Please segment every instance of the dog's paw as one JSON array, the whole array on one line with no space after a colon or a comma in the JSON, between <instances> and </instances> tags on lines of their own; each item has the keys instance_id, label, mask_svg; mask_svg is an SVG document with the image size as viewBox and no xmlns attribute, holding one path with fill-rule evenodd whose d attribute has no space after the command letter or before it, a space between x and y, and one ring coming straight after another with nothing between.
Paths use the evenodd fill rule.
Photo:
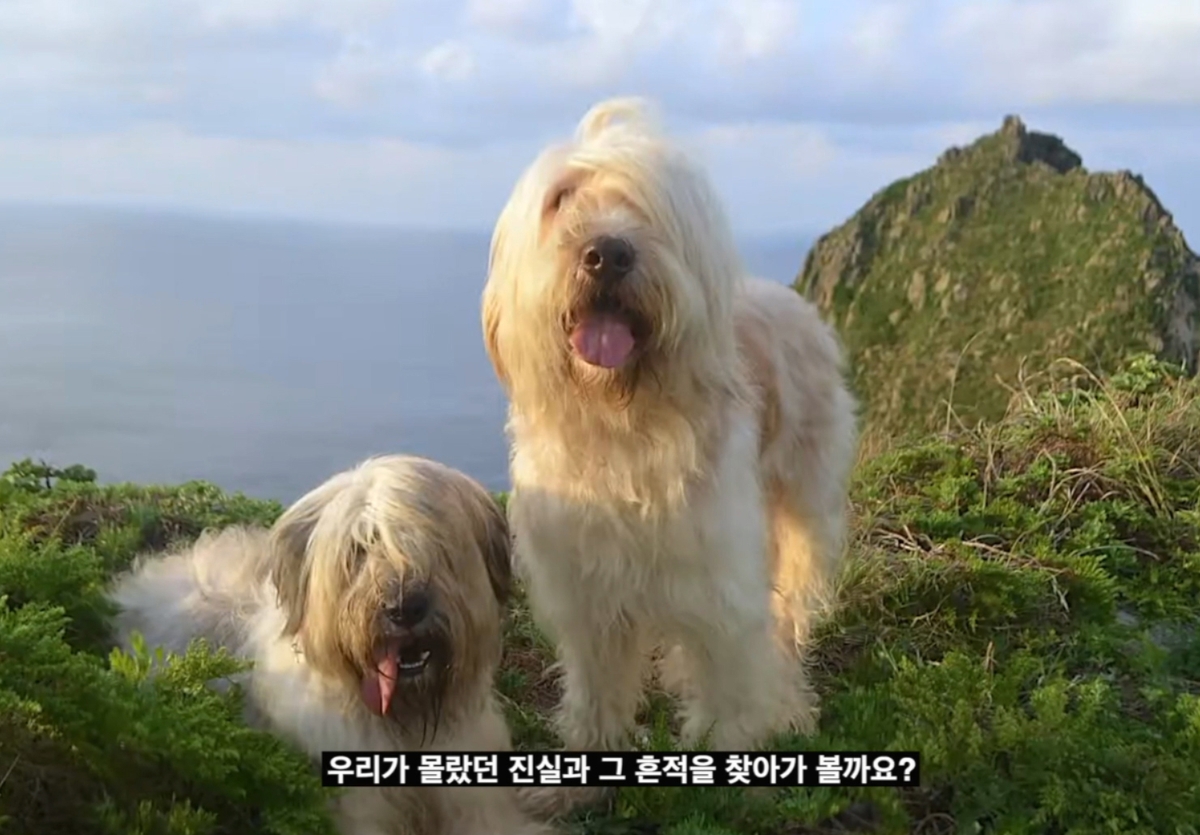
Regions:
<instances>
[{"instance_id":1,"label":"dog's paw","mask_svg":"<svg viewBox=\"0 0 1200 835\"><path fill-rule=\"evenodd\" d=\"M586 807L597 806L610 802L615 794L615 789L610 787L544 786L528 786L516 788L517 802L527 814L543 820L549 820L559 818Z\"/></svg>"}]
</instances>

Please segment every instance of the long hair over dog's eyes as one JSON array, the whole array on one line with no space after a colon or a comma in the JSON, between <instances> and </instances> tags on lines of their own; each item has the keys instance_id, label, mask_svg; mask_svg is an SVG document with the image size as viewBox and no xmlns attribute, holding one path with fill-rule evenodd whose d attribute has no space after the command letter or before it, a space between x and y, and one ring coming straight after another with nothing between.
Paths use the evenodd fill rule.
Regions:
<instances>
[{"instance_id":1,"label":"long hair over dog's eyes","mask_svg":"<svg viewBox=\"0 0 1200 835\"><path fill-rule=\"evenodd\" d=\"M555 189L551 192L549 200L547 201L545 210L547 214L556 214L561 208L574 192L574 186L562 186Z\"/></svg>"}]
</instances>

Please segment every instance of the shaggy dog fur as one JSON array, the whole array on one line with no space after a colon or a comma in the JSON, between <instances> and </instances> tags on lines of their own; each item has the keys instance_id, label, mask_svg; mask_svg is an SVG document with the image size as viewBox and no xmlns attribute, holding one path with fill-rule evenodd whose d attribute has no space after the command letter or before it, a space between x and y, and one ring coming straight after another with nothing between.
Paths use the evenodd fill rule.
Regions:
<instances>
[{"instance_id":1,"label":"shaggy dog fur","mask_svg":"<svg viewBox=\"0 0 1200 835\"><path fill-rule=\"evenodd\" d=\"M667 650L665 677L683 698L685 742L707 737L714 749L745 749L788 727L811 733L818 711L802 665L805 641L843 555L848 480L857 441L855 404L845 385L841 346L810 303L785 286L744 276L727 220L704 173L660 130L647 103L632 98L601 102L583 117L572 142L545 150L520 177L496 224L482 306L482 331L496 374L509 395L512 493L509 508L518 568L528 587L534 614L558 645L565 690L558 717L563 740L574 750L623 747L633 724L650 648Z\"/></svg>"},{"instance_id":2,"label":"shaggy dog fur","mask_svg":"<svg viewBox=\"0 0 1200 835\"><path fill-rule=\"evenodd\" d=\"M180 654L198 636L255 664L245 677L249 721L286 739L318 760L322 750L435 751L498 751L510 748L509 733L492 691L493 676L500 659L503 608L510 586L510 540L505 515L483 488L464 475L435 462L407 456L383 456L336 475L292 505L270 530L237 526L204 535L188 548L142 560L116 582L110 596L122 610L116 623L120 643L129 648L134 630L150 645ZM340 830L348 835L486 835L547 832L518 811L512 789L455 787L348 788L334 811Z\"/></svg>"}]
</instances>

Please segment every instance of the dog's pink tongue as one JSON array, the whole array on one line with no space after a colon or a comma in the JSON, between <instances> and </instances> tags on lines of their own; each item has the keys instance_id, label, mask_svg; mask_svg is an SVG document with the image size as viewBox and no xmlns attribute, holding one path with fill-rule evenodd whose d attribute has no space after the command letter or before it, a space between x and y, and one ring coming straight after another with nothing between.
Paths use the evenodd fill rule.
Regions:
<instances>
[{"instance_id":1,"label":"dog's pink tongue","mask_svg":"<svg viewBox=\"0 0 1200 835\"><path fill-rule=\"evenodd\" d=\"M600 314L588 318L579 324L572 333L571 339L574 349L589 364L610 368L617 368L626 362L634 348L634 340L628 324L617 317L604 314Z\"/></svg>"},{"instance_id":2,"label":"dog's pink tongue","mask_svg":"<svg viewBox=\"0 0 1200 835\"><path fill-rule=\"evenodd\" d=\"M361 697L368 708L379 715L385 715L388 711L395 688L398 672L398 648L392 645L376 652L376 669L367 673L363 678L361 685Z\"/></svg>"}]
</instances>

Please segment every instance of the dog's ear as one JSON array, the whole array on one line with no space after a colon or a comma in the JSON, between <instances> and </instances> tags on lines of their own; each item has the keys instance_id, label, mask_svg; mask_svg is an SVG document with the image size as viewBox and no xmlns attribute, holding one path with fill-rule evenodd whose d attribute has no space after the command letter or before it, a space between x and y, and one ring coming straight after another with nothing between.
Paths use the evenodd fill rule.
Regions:
<instances>
[{"instance_id":1,"label":"dog's ear","mask_svg":"<svg viewBox=\"0 0 1200 835\"><path fill-rule=\"evenodd\" d=\"M504 509L497 500L489 496L483 503L482 521L479 541L484 562L491 586L497 600L502 606L507 604L512 588L512 542L510 529Z\"/></svg>"},{"instance_id":2,"label":"dog's ear","mask_svg":"<svg viewBox=\"0 0 1200 835\"><path fill-rule=\"evenodd\" d=\"M303 622L308 596L310 573L309 542L318 517L303 500L290 508L279 518L271 529L270 538L273 563L271 571L271 579L277 591L279 605L287 617L284 634L293 635L298 632Z\"/></svg>"},{"instance_id":3,"label":"dog's ear","mask_svg":"<svg viewBox=\"0 0 1200 835\"><path fill-rule=\"evenodd\" d=\"M509 381L505 367L501 358L499 345L500 311L501 306L490 280L482 296L482 322L485 347L490 360L499 381L507 389Z\"/></svg>"}]
</instances>

